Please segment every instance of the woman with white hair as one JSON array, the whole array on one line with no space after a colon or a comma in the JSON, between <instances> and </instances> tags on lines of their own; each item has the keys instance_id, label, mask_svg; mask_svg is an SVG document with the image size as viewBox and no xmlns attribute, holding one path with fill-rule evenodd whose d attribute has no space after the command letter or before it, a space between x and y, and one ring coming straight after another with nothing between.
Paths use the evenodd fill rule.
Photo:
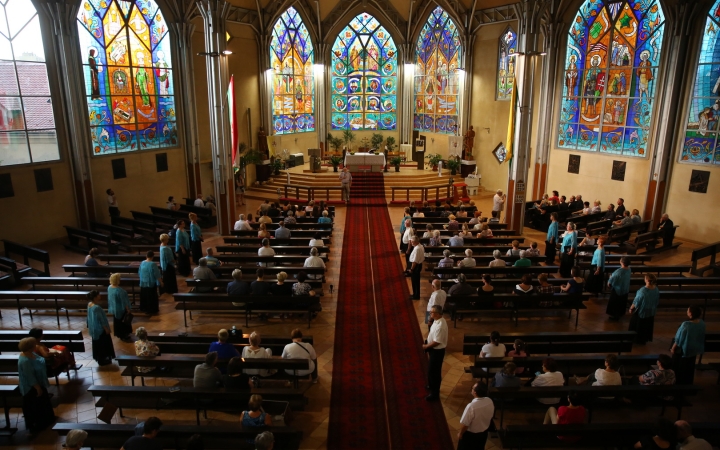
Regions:
<instances>
[{"instance_id":1,"label":"woman with white hair","mask_svg":"<svg viewBox=\"0 0 720 450\"><path fill-rule=\"evenodd\" d=\"M454 267L454 261L451 256L451 252L448 248L443 251L443 257L438 263L438 268L450 267L448 268ZM451 274L445 274L440 277L441 278L447 279L451 278Z\"/></svg>"},{"instance_id":2,"label":"woman with white hair","mask_svg":"<svg viewBox=\"0 0 720 450\"><path fill-rule=\"evenodd\" d=\"M432 236L429 240L429 242L428 246L442 246L442 240L440 232L440 230L434 230Z\"/></svg>"},{"instance_id":3,"label":"woman with white hair","mask_svg":"<svg viewBox=\"0 0 720 450\"><path fill-rule=\"evenodd\" d=\"M135 334L137 338L134 344L135 348L136 356L153 357L160 354L160 350L154 342L148 340L148 334L145 327L137 327ZM135 367L136 372L147 373L155 369L155 367Z\"/></svg>"},{"instance_id":4,"label":"woman with white hair","mask_svg":"<svg viewBox=\"0 0 720 450\"><path fill-rule=\"evenodd\" d=\"M108 313L114 317L113 327L115 336L124 341L127 341L132 330L131 320L124 320L126 314L130 314L130 303L128 295L126 291L120 287L121 273L113 273L109 279L110 285L108 288Z\"/></svg>"},{"instance_id":5,"label":"woman with white hair","mask_svg":"<svg viewBox=\"0 0 720 450\"><path fill-rule=\"evenodd\" d=\"M252 332L249 337L249 341L250 345L243 348L242 358L247 359L251 358L256 359L266 359L272 357L272 349L260 347L261 341L261 336L256 332ZM243 369L244 373L251 375L257 375L261 377L268 377L274 375L275 370L261 369Z\"/></svg>"},{"instance_id":6,"label":"woman with white hair","mask_svg":"<svg viewBox=\"0 0 720 450\"><path fill-rule=\"evenodd\" d=\"M501 252L500 250L494 250L493 253L494 260L489 263L489 267L506 267L506 262L502 259Z\"/></svg>"},{"instance_id":7,"label":"woman with white hair","mask_svg":"<svg viewBox=\"0 0 720 450\"><path fill-rule=\"evenodd\" d=\"M476 260L472 257L473 253L471 249L466 249L465 252L466 257L458 263L458 267L475 267L476 265Z\"/></svg>"},{"instance_id":8,"label":"woman with white hair","mask_svg":"<svg viewBox=\"0 0 720 450\"><path fill-rule=\"evenodd\" d=\"M317 247L312 247L310 251L310 255L305 261L303 267L307 268L316 267L321 267L325 270L325 264L323 260L319 256L319 251ZM322 279L323 275L321 274L308 274L308 279Z\"/></svg>"},{"instance_id":9,"label":"woman with white hair","mask_svg":"<svg viewBox=\"0 0 720 450\"><path fill-rule=\"evenodd\" d=\"M239 216L239 220L235 222L234 226L234 230L239 230L250 231L253 229L252 228L246 219L244 214L240 214Z\"/></svg>"}]
</instances>

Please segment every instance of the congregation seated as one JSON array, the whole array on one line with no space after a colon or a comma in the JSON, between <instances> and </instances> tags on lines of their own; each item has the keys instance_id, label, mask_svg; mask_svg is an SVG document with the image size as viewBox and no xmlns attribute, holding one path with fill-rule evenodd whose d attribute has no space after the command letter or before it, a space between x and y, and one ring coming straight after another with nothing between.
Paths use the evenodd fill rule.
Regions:
<instances>
[{"instance_id":1,"label":"congregation seated","mask_svg":"<svg viewBox=\"0 0 720 450\"><path fill-rule=\"evenodd\" d=\"M605 359L605 367L597 369L595 372L586 377L574 377L575 382L577 385L590 384L593 386L603 386L622 385L622 379L618 371L620 366L619 360L617 356L613 354L608 354Z\"/></svg>"},{"instance_id":2,"label":"congregation seated","mask_svg":"<svg viewBox=\"0 0 720 450\"><path fill-rule=\"evenodd\" d=\"M259 395L252 395L248 403L248 410L242 412L240 417L241 425L245 427L255 427L272 426L272 415L265 413L262 409L262 397Z\"/></svg>"},{"instance_id":3,"label":"congregation seated","mask_svg":"<svg viewBox=\"0 0 720 450\"><path fill-rule=\"evenodd\" d=\"M251 231L252 229L244 214L240 214L239 216L239 220L235 222L233 230L238 230Z\"/></svg>"},{"instance_id":4,"label":"congregation seated","mask_svg":"<svg viewBox=\"0 0 720 450\"><path fill-rule=\"evenodd\" d=\"M210 389L220 387L222 384L222 375L220 371L216 366L218 358L217 352L211 352L206 355L205 360L202 364L197 365L194 370L193 383L193 387L198 388L206 388Z\"/></svg>"},{"instance_id":5,"label":"congregation seated","mask_svg":"<svg viewBox=\"0 0 720 450\"><path fill-rule=\"evenodd\" d=\"M477 238L480 239L484 239L491 238L493 237L493 233L488 224L483 224L482 223L480 232L477 234Z\"/></svg>"},{"instance_id":6,"label":"congregation seated","mask_svg":"<svg viewBox=\"0 0 720 450\"><path fill-rule=\"evenodd\" d=\"M330 224L332 223L332 219L330 218L327 210L323 211L321 217L318 218L318 224Z\"/></svg>"},{"instance_id":7,"label":"congregation seated","mask_svg":"<svg viewBox=\"0 0 720 450\"><path fill-rule=\"evenodd\" d=\"M533 264L531 260L527 258L527 252L524 250L520 250L519 255L519 259L515 261L516 262L512 265L515 267L529 267Z\"/></svg>"},{"instance_id":8,"label":"congregation seated","mask_svg":"<svg viewBox=\"0 0 720 450\"><path fill-rule=\"evenodd\" d=\"M704 439L699 439L694 437L691 425L686 420L679 420L674 423L677 434L678 445L677 450L712 450L712 447L710 443Z\"/></svg>"},{"instance_id":9,"label":"congregation seated","mask_svg":"<svg viewBox=\"0 0 720 450\"><path fill-rule=\"evenodd\" d=\"M250 285L246 282L242 280L243 275L241 269L234 269L231 275L234 281L229 282L226 289L228 295L246 295L250 293Z\"/></svg>"},{"instance_id":10,"label":"congregation seated","mask_svg":"<svg viewBox=\"0 0 720 450\"><path fill-rule=\"evenodd\" d=\"M179 209L179 206L175 201L173 196L169 196L166 205L168 210L174 211Z\"/></svg>"},{"instance_id":11,"label":"congregation seated","mask_svg":"<svg viewBox=\"0 0 720 450\"><path fill-rule=\"evenodd\" d=\"M315 296L316 292L312 288L310 284L306 282L308 278L308 276L305 271L300 271L297 276L297 282L292 285L292 296Z\"/></svg>"},{"instance_id":12,"label":"congregation seated","mask_svg":"<svg viewBox=\"0 0 720 450\"><path fill-rule=\"evenodd\" d=\"M521 278L521 282L515 286L514 291L513 289L513 294L518 295L530 295L535 293L534 288L532 284L532 274L523 274Z\"/></svg>"},{"instance_id":13,"label":"congregation seated","mask_svg":"<svg viewBox=\"0 0 720 450\"><path fill-rule=\"evenodd\" d=\"M270 224L272 223L272 219L267 215L267 211L263 211L259 213L258 212L258 216L257 223L265 225Z\"/></svg>"},{"instance_id":14,"label":"congregation seated","mask_svg":"<svg viewBox=\"0 0 720 450\"><path fill-rule=\"evenodd\" d=\"M501 250L494 250L493 253L493 257L494 259L487 265L490 267L506 267L506 262L502 259L502 255L500 251Z\"/></svg>"},{"instance_id":15,"label":"congregation seated","mask_svg":"<svg viewBox=\"0 0 720 450\"><path fill-rule=\"evenodd\" d=\"M539 257L540 255L540 251L538 248L538 243L533 241L531 244L530 248L526 249L525 252L526 257Z\"/></svg>"},{"instance_id":16,"label":"congregation seated","mask_svg":"<svg viewBox=\"0 0 720 450\"><path fill-rule=\"evenodd\" d=\"M615 208L614 207L614 203L613 205L612 203L608 205L605 215L604 215L602 220L615 220L616 216Z\"/></svg>"},{"instance_id":17,"label":"congregation seated","mask_svg":"<svg viewBox=\"0 0 720 450\"><path fill-rule=\"evenodd\" d=\"M516 364L512 362L507 362L503 368L500 371L496 372L494 377L492 380L492 386L500 388L501 387L509 387L507 388L519 387L521 386L522 380L517 376L516 371L518 370Z\"/></svg>"},{"instance_id":18,"label":"congregation seated","mask_svg":"<svg viewBox=\"0 0 720 450\"><path fill-rule=\"evenodd\" d=\"M292 284L284 282L288 276L286 272L280 272L276 274L277 282L269 285L269 292L274 295L284 295L288 296L292 295L293 289Z\"/></svg>"},{"instance_id":19,"label":"congregation seated","mask_svg":"<svg viewBox=\"0 0 720 450\"><path fill-rule=\"evenodd\" d=\"M198 207L205 207L205 202L202 194L198 194L195 200L194 201L193 206Z\"/></svg>"},{"instance_id":20,"label":"congregation seated","mask_svg":"<svg viewBox=\"0 0 720 450\"><path fill-rule=\"evenodd\" d=\"M289 210L284 220L284 224L289 225L293 225L297 224L297 220L294 216L294 214L293 210Z\"/></svg>"},{"instance_id":21,"label":"congregation seated","mask_svg":"<svg viewBox=\"0 0 720 450\"><path fill-rule=\"evenodd\" d=\"M286 227L285 226L285 222L286 221L282 220L278 223L278 227L275 231L275 238L280 239L286 239L291 237L291 231Z\"/></svg>"},{"instance_id":22,"label":"congregation seated","mask_svg":"<svg viewBox=\"0 0 720 450\"><path fill-rule=\"evenodd\" d=\"M71 369L77 368L74 355L65 348L60 346L56 346L49 348L42 343L44 331L40 328L33 328L28 332L29 337L35 338L36 346L34 352L45 360L48 376L56 376L61 373L66 372Z\"/></svg>"},{"instance_id":23,"label":"congregation seated","mask_svg":"<svg viewBox=\"0 0 720 450\"><path fill-rule=\"evenodd\" d=\"M466 257L457 263L458 267L475 267L476 265L476 260L472 257L473 253L471 249L466 249L465 252Z\"/></svg>"},{"instance_id":24,"label":"congregation seated","mask_svg":"<svg viewBox=\"0 0 720 450\"><path fill-rule=\"evenodd\" d=\"M271 234L267 229L266 223L260 223L258 230L258 235L257 233L258 238L266 239L267 238L271 238L272 236Z\"/></svg>"},{"instance_id":25,"label":"congregation seated","mask_svg":"<svg viewBox=\"0 0 720 450\"><path fill-rule=\"evenodd\" d=\"M454 285L448 290L448 296L466 296L475 294L477 292L475 288L467 282L466 276L462 273L457 276L458 282Z\"/></svg>"},{"instance_id":26,"label":"congregation seated","mask_svg":"<svg viewBox=\"0 0 720 450\"><path fill-rule=\"evenodd\" d=\"M256 280L250 284L251 294L260 296L267 295L269 291L269 285L264 280L264 270L260 267L256 272Z\"/></svg>"},{"instance_id":27,"label":"congregation seated","mask_svg":"<svg viewBox=\"0 0 720 450\"><path fill-rule=\"evenodd\" d=\"M428 246L432 247L435 246L443 246L441 234L439 230L433 230L433 233L429 240ZM449 243L448 241L448 245L450 245Z\"/></svg>"},{"instance_id":28,"label":"congregation seated","mask_svg":"<svg viewBox=\"0 0 720 450\"><path fill-rule=\"evenodd\" d=\"M193 278L197 281L211 280L215 280L216 276L214 272L208 267L207 259L203 257L198 260L198 266L195 267L193 271ZM196 286L196 292L212 292L213 288L209 286Z\"/></svg>"},{"instance_id":29,"label":"congregation seated","mask_svg":"<svg viewBox=\"0 0 720 450\"><path fill-rule=\"evenodd\" d=\"M512 248L507 251L506 256L520 256L520 251L521 253L520 247L519 249L520 244L518 240L513 240L511 243L511 247Z\"/></svg>"},{"instance_id":30,"label":"congregation seated","mask_svg":"<svg viewBox=\"0 0 720 450\"><path fill-rule=\"evenodd\" d=\"M276 254L275 250L270 246L270 241L268 238L264 238L261 242L261 246L258 250L258 256L275 256ZM258 261L257 265L262 267L271 266L274 264L273 263L259 262Z\"/></svg>"},{"instance_id":31,"label":"congregation seated","mask_svg":"<svg viewBox=\"0 0 720 450\"><path fill-rule=\"evenodd\" d=\"M286 371L287 375L294 376L296 372L296 375L301 378L310 375L313 383L317 383L318 379L317 366L317 357L315 349L311 344L303 342L303 332L299 329L294 329L291 333L291 338L292 342L284 347L281 357L284 359L308 359L309 363L309 368L306 370L302 370L292 371L288 369Z\"/></svg>"},{"instance_id":32,"label":"congregation seated","mask_svg":"<svg viewBox=\"0 0 720 450\"><path fill-rule=\"evenodd\" d=\"M311 247L323 247L325 244L321 234L319 232L314 235L313 239L310 240L308 245Z\"/></svg>"},{"instance_id":33,"label":"congregation seated","mask_svg":"<svg viewBox=\"0 0 720 450\"><path fill-rule=\"evenodd\" d=\"M676 381L675 373L672 368L672 358L666 354L659 354L656 366L652 368L647 372L638 376L634 381L641 385L674 385Z\"/></svg>"},{"instance_id":34,"label":"congregation seated","mask_svg":"<svg viewBox=\"0 0 720 450\"><path fill-rule=\"evenodd\" d=\"M464 244L464 238L460 237L458 232L453 232L453 236L449 239L447 245L451 247L456 247L463 246Z\"/></svg>"},{"instance_id":35,"label":"congregation seated","mask_svg":"<svg viewBox=\"0 0 720 450\"><path fill-rule=\"evenodd\" d=\"M96 248L91 248L88 254L85 258L84 263L85 266L92 267L98 266L100 265L96 258L99 254L99 250ZM95 277L102 276L102 274L98 272L89 270L86 275L90 277Z\"/></svg>"},{"instance_id":36,"label":"congregation seated","mask_svg":"<svg viewBox=\"0 0 720 450\"><path fill-rule=\"evenodd\" d=\"M160 355L160 348L153 342L148 340L148 334L145 327L137 327L135 334L137 338L134 344L136 356L151 357ZM153 371L156 367L142 367L136 366L135 370L140 373L147 373Z\"/></svg>"},{"instance_id":37,"label":"congregation seated","mask_svg":"<svg viewBox=\"0 0 720 450\"><path fill-rule=\"evenodd\" d=\"M617 220L613 223L613 227L618 227L625 226L633 224L633 222L631 216L630 211L625 210L621 219Z\"/></svg>"},{"instance_id":38,"label":"congregation seated","mask_svg":"<svg viewBox=\"0 0 720 450\"><path fill-rule=\"evenodd\" d=\"M673 422L663 417L659 417L657 420L656 429L656 434L652 436L648 435L643 437L634 445L634 449L656 450L667 449L676 449L678 433Z\"/></svg>"},{"instance_id":39,"label":"congregation seated","mask_svg":"<svg viewBox=\"0 0 720 450\"><path fill-rule=\"evenodd\" d=\"M561 291L570 294L580 294L583 292L583 288L585 280L581 276L581 270L576 266L572 266L571 273L572 277L566 285L561 286Z\"/></svg>"},{"instance_id":40,"label":"congregation seated","mask_svg":"<svg viewBox=\"0 0 720 450\"><path fill-rule=\"evenodd\" d=\"M593 202L593 206L590 212L591 214L596 213L600 213L602 210L602 204L600 200L596 200Z\"/></svg>"},{"instance_id":41,"label":"congregation seated","mask_svg":"<svg viewBox=\"0 0 720 450\"><path fill-rule=\"evenodd\" d=\"M226 372L222 377L222 384L225 389L242 390L244 391L249 390L253 387L252 381L248 373L250 369L243 370L242 363L245 356L241 357L235 356L228 361ZM252 358L253 356L247 356Z\"/></svg>"},{"instance_id":42,"label":"congregation seated","mask_svg":"<svg viewBox=\"0 0 720 450\"><path fill-rule=\"evenodd\" d=\"M214 252L211 246L206 249L206 254L205 258L207 266L208 268L218 267L223 265L223 263L215 257L214 256Z\"/></svg>"},{"instance_id":43,"label":"congregation seated","mask_svg":"<svg viewBox=\"0 0 720 450\"><path fill-rule=\"evenodd\" d=\"M245 359L266 359L272 357L272 350L269 348L264 348L260 346L261 342L261 336L256 332L252 332L249 337L249 344L251 345L243 347L242 358ZM244 373L248 375L254 375L262 377L267 377L272 376L275 372L275 370L269 369L244 369ZM230 372L229 368L228 366L228 372Z\"/></svg>"},{"instance_id":44,"label":"congregation seated","mask_svg":"<svg viewBox=\"0 0 720 450\"><path fill-rule=\"evenodd\" d=\"M270 207L270 201L266 198L259 206L256 211L256 214L259 216L266 214Z\"/></svg>"},{"instance_id":45,"label":"congregation seated","mask_svg":"<svg viewBox=\"0 0 720 450\"><path fill-rule=\"evenodd\" d=\"M567 395L568 405L557 408L550 406L547 411L543 423L544 425L553 424L561 425L580 424L585 423L586 410L583 406L579 404L579 400L577 392L571 392ZM572 436L556 436L559 440L570 443L576 442L581 438Z\"/></svg>"},{"instance_id":46,"label":"congregation seated","mask_svg":"<svg viewBox=\"0 0 720 450\"><path fill-rule=\"evenodd\" d=\"M138 426L142 425L140 434L136 430L136 435L128 439L122 446L121 450L162 450L162 445L155 440L163 424L159 418L153 416L148 418L144 423L138 425ZM202 202L201 197L200 200Z\"/></svg>"},{"instance_id":47,"label":"congregation seated","mask_svg":"<svg viewBox=\"0 0 720 450\"><path fill-rule=\"evenodd\" d=\"M325 270L325 262L319 256L319 251L316 247L312 247L310 251L310 256L304 261L303 267L307 268L316 267L321 267ZM322 279L324 275L320 274L311 274L306 276L311 279Z\"/></svg>"},{"instance_id":48,"label":"congregation seated","mask_svg":"<svg viewBox=\"0 0 720 450\"><path fill-rule=\"evenodd\" d=\"M240 356L240 354L232 343L228 342L229 338L229 332L225 329L220 329L218 332L218 341L211 343L208 350L209 353L215 353L218 359L229 360L230 358Z\"/></svg>"},{"instance_id":49,"label":"congregation seated","mask_svg":"<svg viewBox=\"0 0 720 450\"><path fill-rule=\"evenodd\" d=\"M531 386L536 387L540 387L563 386L565 381L562 373L558 371L557 362L552 358L547 358L543 361L542 368L542 372L537 372L535 378L531 381ZM538 401L542 403L551 405L556 404L560 401L560 398L538 398Z\"/></svg>"}]
</instances>

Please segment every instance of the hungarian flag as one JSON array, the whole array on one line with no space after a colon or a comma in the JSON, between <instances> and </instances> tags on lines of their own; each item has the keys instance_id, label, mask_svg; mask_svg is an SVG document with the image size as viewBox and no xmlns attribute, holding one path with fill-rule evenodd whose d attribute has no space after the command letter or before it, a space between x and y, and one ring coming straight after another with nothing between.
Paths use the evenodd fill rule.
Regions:
<instances>
[{"instance_id":1,"label":"hungarian flag","mask_svg":"<svg viewBox=\"0 0 720 450\"><path fill-rule=\"evenodd\" d=\"M229 121L231 134L232 150L232 162L233 166L236 166L236 159L238 148L238 127L236 119L236 108L234 86L234 76L231 76L227 93L228 105Z\"/></svg>"},{"instance_id":2,"label":"hungarian flag","mask_svg":"<svg viewBox=\"0 0 720 450\"><path fill-rule=\"evenodd\" d=\"M513 87L511 95L510 104L510 112L508 124L508 129L505 147L506 147L506 157L505 161L510 161L513 157L515 134L515 122L517 103L517 94L518 88L517 83L517 79L513 79Z\"/></svg>"}]
</instances>

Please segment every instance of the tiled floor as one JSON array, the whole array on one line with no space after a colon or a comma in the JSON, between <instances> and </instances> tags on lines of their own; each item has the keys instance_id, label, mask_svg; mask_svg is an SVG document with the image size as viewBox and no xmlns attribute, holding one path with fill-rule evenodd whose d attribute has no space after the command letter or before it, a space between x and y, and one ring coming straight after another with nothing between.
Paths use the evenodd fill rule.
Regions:
<instances>
[{"instance_id":1,"label":"tiled floor","mask_svg":"<svg viewBox=\"0 0 720 450\"><path fill-rule=\"evenodd\" d=\"M318 356L320 381L317 385L307 385L308 404L304 411L295 411L292 425L304 432L303 449L325 449L326 445L332 375L332 363L337 289L330 294L329 284L337 288L346 209L337 206L330 260L327 265L327 283L322 303L323 309L308 331L300 320L286 319L272 319L268 322L255 321L246 329L241 318L216 314L194 314L187 328L183 326L182 315L174 310L174 305L169 295L161 298L161 314L149 318L137 316L133 327L144 326L152 333L171 333L188 332L214 333L220 328L235 325L247 332L255 330L262 334L289 334L292 329L298 327L313 335ZM529 331L572 331L574 327L563 314L549 317L521 319L518 329L508 320L495 317L469 317L450 330L450 343L443 370L441 397L447 419L455 441L461 413L471 397L469 392L474 380L463 369L472 363L460 350L464 333L489 333L496 328L499 332ZM59 403L55 411L61 421L95 423L99 408L94 408L94 398L85 390L92 384L120 385L129 383L129 379L123 379L117 366L98 367L88 352L76 355L83 368L69 380L61 378L59 387L51 386ZM694 407L686 409L683 416L691 420L706 420L710 417L720 417L720 388L715 384L716 372L699 373L696 381L706 387L701 398L696 399ZM636 353L656 353L666 351L677 326L683 319L683 311L661 311L656 319L656 340L645 347L637 347ZM627 317L619 323L608 322L604 313L605 299L591 301L588 310L581 312L578 330L622 330L627 328ZM195 424L194 411L170 411L124 410L125 417L114 416L113 422L135 423L151 415L158 415L168 424ZM33 441L28 443L26 432L20 431L12 442L0 441L0 446L12 445L16 448L60 449L63 440L51 431L44 432ZM642 411L628 409L616 412L598 411L595 421L652 421L658 412L654 409ZM39 246L52 252L52 275L63 275L61 265L82 262L83 256L65 251L59 242ZM49 330L57 329L55 314L36 314L31 323L28 313L23 313L24 327L39 326ZM679 250L657 258L653 263L687 263L692 246L684 244ZM506 414L506 423L541 423L542 413L513 413ZM78 312L61 321L61 329L85 329L85 316ZM209 411L205 424L238 422L237 416ZM4 311L0 326L5 329L20 329L16 312ZM162 385L188 384L189 380L147 378L146 383ZM422 300L415 305L421 329L425 335L428 330L422 322L428 300ZM116 354L132 354L134 350L132 345L115 340ZM401 207L390 207L390 215L397 231L402 212ZM214 246L222 243L219 235L206 232L205 246ZM12 409L12 425L24 428L21 410ZM709 313L708 331L718 331L718 313ZM525 237L542 242L545 236L528 229ZM475 199L480 208L490 209L490 197ZM253 212L260 201L249 201L244 212ZM423 283L423 299L430 295L429 283ZM487 449L500 446L496 438L490 438ZM2 377L0 383L17 383L17 378ZM90 351L91 343L86 338L86 348ZM407 374L422 377L426 374ZM672 418L673 410L666 415ZM181 290L187 288L181 283Z\"/></svg>"}]
</instances>

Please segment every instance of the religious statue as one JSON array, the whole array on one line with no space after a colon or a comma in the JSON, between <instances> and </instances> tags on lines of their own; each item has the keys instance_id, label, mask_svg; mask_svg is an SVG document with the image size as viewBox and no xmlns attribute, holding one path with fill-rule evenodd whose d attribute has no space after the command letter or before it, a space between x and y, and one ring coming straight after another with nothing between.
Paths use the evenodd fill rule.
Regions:
<instances>
[{"instance_id":1,"label":"religious statue","mask_svg":"<svg viewBox=\"0 0 720 450\"><path fill-rule=\"evenodd\" d=\"M91 79L91 99L100 99L99 80L98 75L101 68L97 63L96 54L96 48L90 48L89 50L88 61Z\"/></svg>"},{"instance_id":2,"label":"religious statue","mask_svg":"<svg viewBox=\"0 0 720 450\"><path fill-rule=\"evenodd\" d=\"M263 159L269 159L269 152L267 140L267 136L263 128L261 127L258 132L258 148L259 152L263 155Z\"/></svg>"},{"instance_id":3,"label":"religious statue","mask_svg":"<svg viewBox=\"0 0 720 450\"><path fill-rule=\"evenodd\" d=\"M164 58L165 56L163 51L159 50L157 53L157 61L155 65L155 73L157 77L159 90L161 95L169 95L170 80L169 76L168 65Z\"/></svg>"},{"instance_id":4,"label":"religious statue","mask_svg":"<svg viewBox=\"0 0 720 450\"><path fill-rule=\"evenodd\" d=\"M144 55L142 52L138 52L136 56L137 56L137 63L138 67L136 71L135 78L135 83L141 97L143 106L151 106L151 102L148 88L149 86L148 74L145 68Z\"/></svg>"},{"instance_id":5,"label":"religious statue","mask_svg":"<svg viewBox=\"0 0 720 450\"><path fill-rule=\"evenodd\" d=\"M576 58L574 55L570 57L570 62L567 68L565 78L565 83L567 90L567 95L571 97L575 97L575 89L577 84L578 72L576 62Z\"/></svg>"},{"instance_id":6,"label":"religious statue","mask_svg":"<svg viewBox=\"0 0 720 450\"><path fill-rule=\"evenodd\" d=\"M651 64L649 60L650 55L649 51L645 50L641 52L640 57L641 61L637 70L637 74L639 82L639 96L641 100L644 94L649 103L651 100L649 89L649 84L653 79L653 75L651 67L650 69Z\"/></svg>"},{"instance_id":7,"label":"religious statue","mask_svg":"<svg viewBox=\"0 0 720 450\"><path fill-rule=\"evenodd\" d=\"M475 134L472 124L467 131L464 136L463 147L463 159L468 160L473 160L472 151L473 151Z\"/></svg>"}]
</instances>

